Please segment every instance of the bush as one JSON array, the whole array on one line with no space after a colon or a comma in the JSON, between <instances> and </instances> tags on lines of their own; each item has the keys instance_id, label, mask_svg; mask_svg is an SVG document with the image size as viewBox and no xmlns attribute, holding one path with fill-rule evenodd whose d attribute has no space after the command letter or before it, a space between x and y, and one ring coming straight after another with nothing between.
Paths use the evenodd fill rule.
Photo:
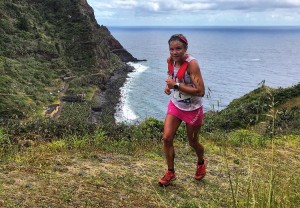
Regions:
<instances>
[{"instance_id":1,"label":"bush","mask_svg":"<svg viewBox=\"0 0 300 208\"><path fill-rule=\"evenodd\" d=\"M240 146L244 145L254 147L263 147L265 144L265 138L264 138L260 135L254 132L248 130L240 129L242 130L237 130L229 133L228 136L228 142L232 145L236 146Z\"/></svg>"},{"instance_id":2,"label":"bush","mask_svg":"<svg viewBox=\"0 0 300 208\"><path fill-rule=\"evenodd\" d=\"M2 156L10 150L12 146L11 143L10 139L8 135L8 133L7 135L1 127L0 130L0 156Z\"/></svg>"},{"instance_id":3,"label":"bush","mask_svg":"<svg viewBox=\"0 0 300 208\"><path fill-rule=\"evenodd\" d=\"M5 30L5 33L9 34L13 32L14 30L14 28L12 24L9 20L1 19L0 22L0 27L4 32Z\"/></svg>"},{"instance_id":4,"label":"bush","mask_svg":"<svg viewBox=\"0 0 300 208\"><path fill-rule=\"evenodd\" d=\"M275 122L275 126L276 134L283 134L294 133L299 134L300 132L299 128L300 124L300 107L298 106L294 106L296 107L292 107L289 111L288 109L283 109L278 112ZM267 129L268 132L266 133L270 133L272 128L272 121L270 121L268 126Z\"/></svg>"},{"instance_id":5,"label":"bush","mask_svg":"<svg viewBox=\"0 0 300 208\"><path fill-rule=\"evenodd\" d=\"M10 140L7 134L3 132L5 131L1 128L0 129L0 147L5 147L3 146L9 145L11 144Z\"/></svg>"},{"instance_id":6,"label":"bush","mask_svg":"<svg viewBox=\"0 0 300 208\"><path fill-rule=\"evenodd\" d=\"M25 31L29 31L30 24L29 23L26 17L22 16L23 17L19 17L17 27L21 30Z\"/></svg>"},{"instance_id":7,"label":"bush","mask_svg":"<svg viewBox=\"0 0 300 208\"><path fill-rule=\"evenodd\" d=\"M160 141L162 137L163 127L164 126L163 122L151 117L142 122L139 126L139 130L141 133L141 137L148 138L152 139L150 140Z\"/></svg>"},{"instance_id":8,"label":"bush","mask_svg":"<svg viewBox=\"0 0 300 208\"><path fill-rule=\"evenodd\" d=\"M95 131L96 127L94 124L86 123L80 121L72 120L72 123L69 122L69 120L56 120L45 118L39 118L22 124L16 120L10 120L6 127L8 131L9 135L17 139L19 138L23 139L40 140L47 140L55 138L62 138L66 136L72 135L81 136L91 134Z\"/></svg>"},{"instance_id":9,"label":"bush","mask_svg":"<svg viewBox=\"0 0 300 208\"><path fill-rule=\"evenodd\" d=\"M278 110L279 112L276 122L277 133L290 133L297 132L296 126L299 124L300 115L299 111L299 107L291 107L287 111L280 106L281 105L292 99L300 96L300 84L297 85L287 88L272 89L264 85L260 87L238 99L233 100L226 108L220 111L210 111L205 114L204 124L202 129L207 132L212 132L221 129L229 132L236 129L245 129L258 124L261 122L269 122L267 115L272 110ZM297 106L296 100L293 104L289 104Z\"/></svg>"}]
</instances>

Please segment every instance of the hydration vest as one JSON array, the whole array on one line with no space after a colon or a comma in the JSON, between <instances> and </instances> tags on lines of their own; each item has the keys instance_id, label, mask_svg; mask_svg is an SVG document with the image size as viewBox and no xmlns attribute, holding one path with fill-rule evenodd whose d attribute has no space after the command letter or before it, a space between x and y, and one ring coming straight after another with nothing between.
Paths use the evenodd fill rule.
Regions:
<instances>
[{"instance_id":1,"label":"hydration vest","mask_svg":"<svg viewBox=\"0 0 300 208\"><path fill-rule=\"evenodd\" d=\"M189 56L186 53L185 57L185 61L184 62L180 67L175 77L176 78L180 81L182 81L184 77L186 71L188 67L189 62L187 61L186 60L187 60ZM174 78L174 62L172 58L170 56L167 60L168 66L168 75L173 77L171 78Z\"/></svg>"}]
</instances>

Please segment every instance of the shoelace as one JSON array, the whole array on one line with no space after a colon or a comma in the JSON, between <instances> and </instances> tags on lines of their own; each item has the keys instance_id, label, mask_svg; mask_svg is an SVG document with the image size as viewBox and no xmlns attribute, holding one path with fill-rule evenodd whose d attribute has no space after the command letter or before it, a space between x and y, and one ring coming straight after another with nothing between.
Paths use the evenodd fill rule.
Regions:
<instances>
[{"instance_id":1,"label":"shoelace","mask_svg":"<svg viewBox=\"0 0 300 208\"><path fill-rule=\"evenodd\" d=\"M203 174L203 168L202 170L203 166L204 165L198 165L197 168L197 174Z\"/></svg>"},{"instance_id":2,"label":"shoelace","mask_svg":"<svg viewBox=\"0 0 300 208\"><path fill-rule=\"evenodd\" d=\"M173 173L171 172L167 172L164 177L164 179L169 180L172 178Z\"/></svg>"}]
</instances>

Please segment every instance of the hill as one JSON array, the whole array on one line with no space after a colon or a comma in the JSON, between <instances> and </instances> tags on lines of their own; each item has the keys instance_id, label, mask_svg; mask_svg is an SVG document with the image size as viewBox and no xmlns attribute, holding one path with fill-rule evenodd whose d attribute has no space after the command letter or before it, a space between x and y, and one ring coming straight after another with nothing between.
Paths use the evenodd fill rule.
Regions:
<instances>
[{"instance_id":1,"label":"hill","mask_svg":"<svg viewBox=\"0 0 300 208\"><path fill-rule=\"evenodd\" d=\"M66 101L80 101L80 96L84 94L84 99L91 105L98 105L94 99L94 95L100 93L105 89L105 85L116 70L125 71L132 70L123 62L137 61L111 34L105 26L98 25L94 16L93 10L85 0L2 0L0 5L0 113L2 121L8 119L16 119L25 120L41 116L47 106L62 98Z\"/></svg>"},{"instance_id":2,"label":"hill","mask_svg":"<svg viewBox=\"0 0 300 208\"><path fill-rule=\"evenodd\" d=\"M287 88L280 88L276 89L265 86L262 82L261 86L238 99L233 100L226 108L220 111L211 111L206 113L205 119L204 130L209 132L221 129L229 132L230 131L238 129L246 129L250 128L255 129L261 133L278 134L299 133L300 119L300 83Z\"/></svg>"},{"instance_id":3,"label":"hill","mask_svg":"<svg viewBox=\"0 0 300 208\"><path fill-rule=\"evenodd\" d=\"M189 208L234 207L238 208L251 207L278 207L293 208L299 205L300 195L299 191L300 185L300 161L299 136L290 136L278 137L272 140L249 131L242 131L238 130L229 134L222 133L214 134L201 134L200 140L205 146L205 155L208 160L207 175L201 182L193 179L196 163L196 155L182 135L177 137L175 141L175 149L176 153L175 164L177 178L169 187L162 187L158 185L158 179L164 174L166 166L160 138L161 134L156 127L151 132L151 121L142 128L115 128L112 133L102 129L91 135L82 136L68 135L62 138L42 143L35 143L31 146L21 145L18 149L6 143L0 153L7 152L4 156L0 158L0 207L55 207L59 208L70 207L140 207ZM7 149L15 149L15 153L11 153ZM0 133L0 138L4 139L5 135Z\"/></svg>"},{"instance_id":4,"label":"hill","mask_svg":"<svg viewBox=\"0 0 300 208\"><path fill-rule=\"evenodd\" d=\"M107 121L113 121L114 104L118 101L118 90L131 68L124 63L128 61L139 61L127 52L105 27L97 24L92 9L85 0L1 0L0 6L0 207L183 207L298 207L300 198L299 190L300 178L299 150L300 140L299 134L300 118L300 84L286 88L273 89L263 85L242 97L231 102L228 107L220 111L207 111L200 139L206 150L205 155L208 159L207 176L201 182L193 180L195 168L195 154L187 145L185 127L181 125L175 139L177 180L168 187L160 187L157 182L166 169L161 139L164 122L149 118L136 125L116 124ZM46 118L44 114L45 107L60 107L51 119ZM95 119L100 116L105 121L99 125Z\"/></svg>"},{"instance_id":5,"label":"hill","mask_svg":"<svg viewBox=\"0 0 300 208\"><path fill-rule=\"evenodd\" d=\"M52 127L52 121L44 121L45 112L50 112L49 116L60 120L63 131L70 123L74 124L74 132L77 125L88 128L86 123L99 123L99 117L106 122L114 120L114 107L119 97L119 89L125 80L126 74L133 69L123 62L138 61L113 37L105 26L98 25L95 19L93 10L85 0L5 0L0 2L0 74L0 123L18 128L19 122L24 123L43 120L39 123L49 123L42 129ZM270 116L266 116L273 110L277 119L277 126L280 131L297 131L299 123L299 84L286 89L271 89L263 84L259 88L240 98L235 100L225 109L221 111L211 111L206 114L206 121L203 129L208 132L223 129L227 131L240 128L256 127L271 131ZM269 124L261 125L264 121Z\"/></svg>"}]
</instances>

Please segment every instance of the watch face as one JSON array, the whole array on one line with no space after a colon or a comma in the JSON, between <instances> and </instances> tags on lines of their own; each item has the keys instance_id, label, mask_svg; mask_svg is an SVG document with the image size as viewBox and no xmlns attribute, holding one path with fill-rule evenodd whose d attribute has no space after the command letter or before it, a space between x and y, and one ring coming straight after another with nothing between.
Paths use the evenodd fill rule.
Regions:
<instances>
[{"instance_id":1,"label":"watch face","mask_svg":"<svg viewBox=\"0 0 300 208\"><path fill-rule=\"evenodd\" d=\"M179 86L177 85L179 84L175 84L174 87L174 89L178 89Z\"/></svg>"}]
</instances>

